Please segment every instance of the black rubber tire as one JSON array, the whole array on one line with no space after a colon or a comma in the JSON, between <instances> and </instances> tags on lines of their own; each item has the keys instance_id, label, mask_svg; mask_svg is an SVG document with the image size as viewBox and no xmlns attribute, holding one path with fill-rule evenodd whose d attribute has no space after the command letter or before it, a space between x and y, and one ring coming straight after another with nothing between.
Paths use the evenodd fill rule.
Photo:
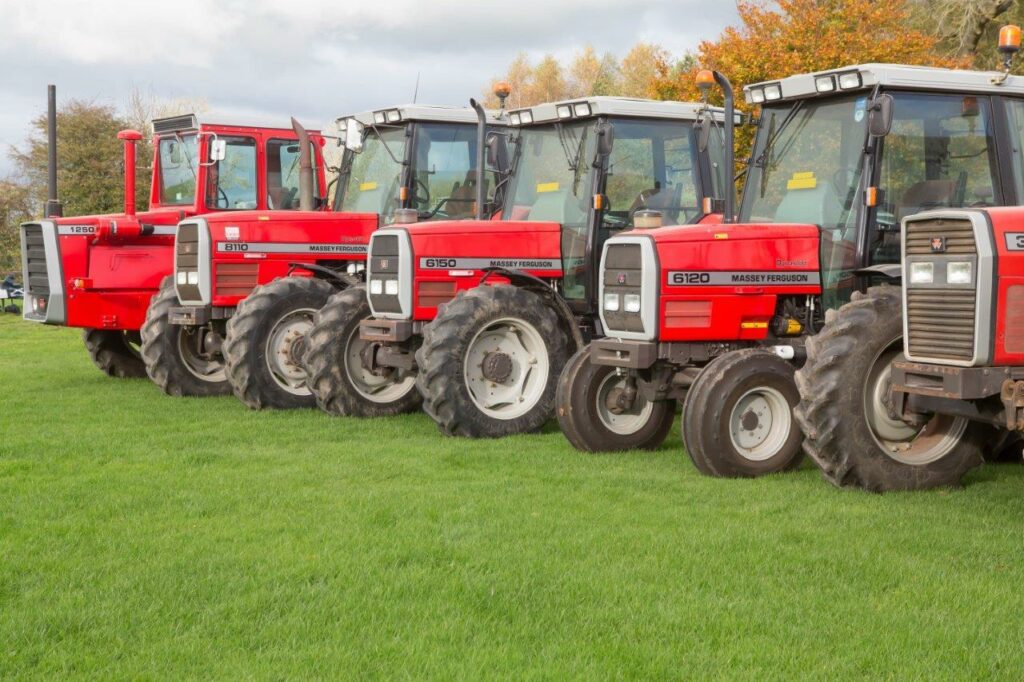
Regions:
<instances>
[{"instance_id":1,"label":"black rubber tire","mask_svg":"<svg viewBox=\"0 0 1024 682\"><path fill-rule=\"evenodd\" d=\"M985 462L992 463L1024 463L1024 440L1019 432L1002 429L994 430L983 441L983 454Z\"/></svg>"},{"instance_id":2,"label":"black rubber tire","mask_svg":"<svg viewBox=\"0 0 1024 682\"><path fill-rule=\"evenodd\" d=\"M142 340L142 358L145 364L145 371L153 382L167 395L182 397L186 396L205 397L230 394L230 386L225 377L218 380L202 378L191 371L182 357L179 343L180 335L189 332L183 326L170 324L169 318L170 308L180 305L172 277L168 276L162 281L159 291L151 300L141 332Z\"/></svg>"},{"instance_id":3,"label":"black rubber tire","mask_svg":"<svg viewBox=\"0 0 1024 682\"><path fill-rule=\"evenodd\" d=\"M291 312L304 309L318 310L325 305L336 289L325 280L307 277L292 276L275 280L257 287L238 305L234 315L229 319L223 348L228 380L234 395L250 409L291 409L316 407L316 399L304 384L301 393L293 393L282 387L274 377L266 360L269 337L276 323Z\"/></svg>"},{"instance_id":4,"label":"black rubber tire","mask_svg":"<svg viewBox=\"0 0 1024 682\"><path fill-rule=\"evenodd\" d=\"M335 293L316 315L313 329L308 334L304 359L307 375L307 383L321 409L332 415L368 418L388 416L417 411L423 400L414 384L404 395L389 402L376 402L366 397L357 390L352 382L346 366L346 345L352 334L358 334L360 321L372 316L364 286L357 286Z\"/></svg>"},{"instance_id":5,"label":"black rubber tire","mask_svg":"<svg viewBox=\"0 0 1024 682\"><path fill-rule=\"evenodd\" d=\"M805 434L805 450L820 467L826 480L839 487L855 487L877 492L924 489L958 485L966 472L982 463L982 443L991 428L972 422L948 453L932 463L913 465L894 460L876 441L867 420L864 391L876 358L893 344L902 342L902 296L899 288L887 284L870 288L865 294L854 293L851 302L827 314L824 328L807 342L807 361L795 377L802 401L794 412Z\"/></svg>"},{"instance_id":6,"label":"black rubber tire","mask_svg":"<svg viewBox=\"0 0 1024 682\"><path fill-rule=\"evenodd\" d=\"M418 367L417 386L423 398L424 411L436 422L441 432L447 435L477 438L491 438L537 431L554 413L554 396L560 367L564 366L571 351L571 343L559 321L558 315L540 295L513 285L488 286L484 285L458 294L440 309L437 318L423 328L423 342L416 356ZM491 322L506 317L521 319L534 327L544 341L548 356L549 370L545 388L533 407L519 417L499 419L480 411L473 400L463 378L464 359L470 343L481 329Z\"/></svg>"},{"instance_id":7,"label":"black rubber tire","mask_svg":"<svg viewBox=\"0 0 1024 682\"><path fill-rule=\"evenodd\" d=\"M728 352L716 358L702 370L688 390L682 412L682 440L690 458L702 474L718 477L754 477L791 470L799 466L803 458L801 447L802 436L796 422L792 420L789 434L775 455L760 461L747 458L733 445L730 429L730 417L737 401L750 390L759 387L772 388L779 392L792 409L798 403L799 395L793 380L794 369L792 364L765 350L752 348Z\"/></svg>"},{"instance_id":8,"label":"black rubber tire","mask_svg":"<svg viewBox=\"0 0 1024 682\"><path fill-rule=\"evenodd\" d=\"M115 330L83 329L82 338L93 364L105 374L111 377L122 378L144 378L146 374L145 365L139 353L132 345L132 341L138 343L137 332Z\"/></svg>"},{"instance_id":9,"label":"black rubber tire","mask_svg":"<svg viewBox=\"0 0 1024 682\"><path fill-rule=\"evenodd\" d=\"M591 362L590 347L584 347L571 358L559 376L555 401L557 418L562 432L575 448L589 452L612 452L636 449L655 450L662 444L670 431L675 417L676 400L653 401L649 419L637 430L630 434L617 433L609 428L601 419L597 412L598 391L603 381L616 371L614 367L597 365Z\"/></svg>"}]
</instances>

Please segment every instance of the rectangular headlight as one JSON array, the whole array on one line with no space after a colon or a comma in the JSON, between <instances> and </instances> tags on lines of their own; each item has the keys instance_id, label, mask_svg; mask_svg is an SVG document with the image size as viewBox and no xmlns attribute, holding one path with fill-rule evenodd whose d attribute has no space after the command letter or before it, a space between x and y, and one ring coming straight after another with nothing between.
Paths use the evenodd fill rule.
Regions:
<instances>
[{"instance_id":1,"label":"rectangular headlight","mask_svg":"<svg viewBox=\"0 0 1024 682\"><path fill-rule=\"evenodd\" d=\"M401 116L399 110L388 110L387 113L387 121L392 123L400 121Z\"/></svg>"},{"instance_id":2,"label":"rectangular headlight","mask_svg":"<svg viewBox=\"0 0 1024 682\"><path fill-rule=\"evenodd\" d=\"M604 296L604 300L603 304L606 311L618 311L620 306L619 295L614 293L606 293Z\"/></svg>"},{"instance_id":3,"label":"rectangular headlight","mask_svg":"<svg viewBox=\"0 0 1024 682\"><path fill-rule=\"evenodd\" d=\"M972 280L972 262L949 262L947 265L947 283L952 284L970 284Z\"/></svg>"},{"instance_id":4,"label":"rectangular headlight","mask_svg":"<svg viewBox=\"0 0 1024 682\"><path fill-rule=\"evenodd\" d=\"M510 123L515 126L520 125L521 121L521 115L518 113L512 113L510 116Z\"/></svg>"},{"instance_id":5,"label":"rectangular headlight","mask_svg":"<svg viewBox=\"0 0 1024 682\"><path fill-rule=\"evenodd\" d=\"M767 101L774 101L782 98L781 84L772 84L764 87L764 95Z\"/></svg>"},{"instance_id":6,"label":"rectangular headlight","mask_svg":"<svg viewBox=\"0 0 1024 682\"><path fill-rule=\"evenodd\" d=\"M390 279L385 281L384 285L386 294L394 296L399 294L399 282L394 279Z\"/></svg>"},{"instance_id":7,"label":"rectangular headlight","mask_svg":"<svg viewBox=\"0 0 1024 682\"><path fill-rule=\"evenodd\" d=\"M533 117L531 111L522 111L520 115L521 115L521 122L525 125L533 123Z\"/></svg>"},{"instance_id":8,"label":"rectangular headlight","mask_svg":"<svg viewBox=\"0 0 1024 682\"><path fill-rule=\"evenodd\" d=\"M383 282L378 279L371 279L369 283L369 289L371 294L375 295L379 295L383 293Z\"/></svg>"},{"instance_id":9,"label":"rectangular headlight","mask_svg":"<svg viewBox=\"0 0 1024 682\"><path fill-rule=\"evenodd\" d=\"M848 72L839 75L839 85L840 89L853 89L861 87L862 82L860 73L855 71L856 72Z\"/></svg>"},{"instance_id":10,"label":"rectangular headlight","mask_svg":"<svg viewBox=\"0 0 1024 682\"><path fill-rule=\"evenodd\" d=\"M835 82L832 76L828 75L829 76L820 76L815 79L816 90L820 93L831 92L835 90Z\"/></svg>"},{"instance_id":11,"label":"rectangular headlight","mask_svg":"<svg viewBox=\"0 0 1024 682\"><path fill-rule=\"evenodd\" d=\"M187 282L187 273L184 271L179 271L176 275L176 280L177 284L181 285L185 285Z\"/></svg>"},{"instance_id":12,"label":"rectangular headlight","mask_svg":"<svg viewBox=\"0 0 1024 682\"><path fill-rule=\"evenodd\" d=\"M561 105L557 107L557 112L558 118L563 119L570 118L572 115L572 111L570 105Z\"/></svg>"},{"instance_id":13,"label":"rectangular headlight","mask_svg":"<svg viewBox=\"0 0 1024 682\"><path fill-rule=\"evenodd\" d=\"M589 116L591 113L591 109L589 103L581 103L574 105L574 114L577 116Z\"/></svg>"},{"instance_id":14,"label":"rectangular headlight","mask_svg":"<svg viewBox=\"0 0 1024 682\"><path fill-rule=\"evenodd\" d=\"M623 304L625 312L632 313L639 313L641 306L641 298L639 294L626 294L623 298Z\"/></svg>"},{"instance_id":15,"label":"rectangular headlight","mask_svg":"<svg viewBox=\"0 0 1024 682\"><path fill-rule=\"evenodd\" d=\"M931 262L916 262L911 264L910 273L910 279L911 283L916 283L920 284L927 283L932 283L934 280L934 264Z\"/></svg>"},{"instance_id":16,"label":"rectangular headlight","mask_svg":"<svg viewBox=\"0 0 1024 682\"><path fill-rule=\"evenodd\" d=\"M765 102L765 94L763 89L759 88L755 88L750 91L751 99L753 103L758 104Z\"/></svg>"},{"instance_id":17,"label":"rectangular headlight","mask_svg":"<svg viewBox=\"0 0 1024 682\"><path fill-rule=\"evenodd\" d=\"M187 273L187 284L195 286L199 284L199 273L196 271L191 271Z\"/></svg>"},{"instance_id":18,"label":"rectangular headlight","mask_svg":"<svg viewBox=\"0 0 1024 682\"><path fill-rule=\"evenodd\" d=\"M380 124L384 124L386 121L386 116L384 112L374 112L374 119L375 123Z\"/></svg>"}]
</instances>

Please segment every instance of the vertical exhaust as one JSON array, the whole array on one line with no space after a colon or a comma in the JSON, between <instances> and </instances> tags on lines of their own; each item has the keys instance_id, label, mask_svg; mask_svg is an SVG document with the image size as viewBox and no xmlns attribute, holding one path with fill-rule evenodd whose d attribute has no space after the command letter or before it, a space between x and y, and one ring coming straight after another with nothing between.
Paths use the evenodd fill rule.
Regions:
<instances>
[{"instance_id":1,"label":"vertical exhaust","mask_svg":"<svg viewBox=\"0 0 1024 682\"><path fill-rule=\"evenodd\" d=\"M47 133L48 139L48 169L47 200L44 210L44 216L48 218L62 217L62 204L58 201L57 188L57 122L56 99L56 86L51 84L48 89Z\"/></svg>"},{"instance_id":2,"label":"vertical exhaust","mask_svg":"<svg viewBox=\"0 0 1024 682\"><path fill-rule=\"evenodd\" d=\"M723 154L724 176L723 181L725 193L723 223L731 223L735 221L735 184L734 135L735 113L733 89L730 82L720 71L703 69L696 74L696 83L702 94L706 106L708 101L709 90L713 84L718 84L723 94L724 101ZM707 125L713 125L713 119L709 118Z\"/></svg>"},{"instance_id":3,"label":"vertical exhaust","mask_svg":"<svg viewBox=\"0 0 1024 682\"><path fill-rule=\"evenodd\" d=\"M124 171L125 175L124 186L124 214L129 217L134 217L136 213L136 143L143 138L140 132L133 130L122 130L117 135L118 139L124 141Z\"/></svg>"},{"instance_id":4,"label":"vertical exhaust","mask_svg":"<svg viewBox=\"0 0 1024 682\"><path fill-rule=\"evenodd\" d=\"M293 116L290 123L298 139L299 147L299 209L303 211L311 211L315 209L314 194L314 177L312 163L312 143L308 133L305 129Z\"/></svg>"},{"instance_id":5,"label":"vertical exhaust","mask_svg":"<svg viewBox=\"0 0 1024 682\"><path fill-rule=\"evenodd\" d=\"M485 215L485 174L486 156L485 152L486 140L486 113L482 105L474 99L470 99L470 105L476 111L478 119L477 129L476 170L476 219L482 221Z\"/></svg>"}]
</instances>

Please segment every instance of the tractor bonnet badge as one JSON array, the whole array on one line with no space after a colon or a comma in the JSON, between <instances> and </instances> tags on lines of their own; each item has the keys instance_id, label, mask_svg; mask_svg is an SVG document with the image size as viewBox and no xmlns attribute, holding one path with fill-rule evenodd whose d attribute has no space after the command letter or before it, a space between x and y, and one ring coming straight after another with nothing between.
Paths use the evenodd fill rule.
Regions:
<instances>
[{"instance_id":1,"label":"tractor bonnet badge","mask_svg":"<svg viewBox=\"0 0 1024 682\"><path fill-rule=\"evenodd\" d=\"M937 237L932 237L930 242L931 248L932 253L944 253L946 250L946 238L942 236Z\"/></svg>"},{"instance_id":2,"label":"tractor bonnet badge","mask_svg":"<svg viewBox=\"0 0 1024 682\"><path fill-rule=\"evenodd\" d=\"M380 261L380 265L381 269L387 269L389 266L389 260L387 259L381 259Z\"/></svg>"},{"instance_id":3,"label":"tractor bonnet badge","mask_svg":"<svg viewBox=\"0 0 1024 682\"><path fill-rule=\"evenodd\" d=\"M619 273L617 277L617 284L622 285L626 283L626 274L624 273Z\"/></svg>"}]
</instances>

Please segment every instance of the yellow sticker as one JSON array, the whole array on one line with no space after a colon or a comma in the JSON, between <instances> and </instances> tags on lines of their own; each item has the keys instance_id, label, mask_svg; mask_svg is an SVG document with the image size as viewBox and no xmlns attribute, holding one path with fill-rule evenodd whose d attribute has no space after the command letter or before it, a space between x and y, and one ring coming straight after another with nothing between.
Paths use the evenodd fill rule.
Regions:
<instances>
[{"instance_id":1,"label":"yellow sticker","mask_svg":"<svg viewBox=\"0 0 1024 682\"><path fill-rule=\"evenodd\" d=\"M816 187L816 179L813 172L798 172L793 174L792 178L787 182L787 190L812 189Z\"/></svg>"},{"instance_id":2,"label":"yellow sticker","mask_svg":"<svg viewBox=\"0 0 1024 682\"><path fill-rule=\"evenodd\" d=\"M714 239L719 240L724 240L729 239L729 233L715 233L714 235Z\"/></svg>"},{"instance_id":3,"label":"yellow sticker","mask_svg":"<svg viewBox=\"0 0 1024 682\"><path fill-rule=\"evenodd\" d=\"M362 192L377 190L378 186L378 182L364 182L359 185L359 190Z\"/></svg>"},{"instance_id":4,"label":"yellow sticker","mask_svg":"<svg viewBox=\"0 0 1024 682\"><path fill-rule=\"evenodd\" d=\"M765 329L769 326L767 322L748 321L749 322L741 322L741 329Z\"/></svg>"},{"instance_id":5,"label":"yellow sticker","mask_svg":"<svg viewBox=\"0 0 1024 682\"><path fill-rule=\"evenodd\" d=\"M546 183L541 183L537 184L536 189L536 193L544 193L555 192L559 190L560 186L559 182L550 182Z\"/></svg>"}]
</instances>

